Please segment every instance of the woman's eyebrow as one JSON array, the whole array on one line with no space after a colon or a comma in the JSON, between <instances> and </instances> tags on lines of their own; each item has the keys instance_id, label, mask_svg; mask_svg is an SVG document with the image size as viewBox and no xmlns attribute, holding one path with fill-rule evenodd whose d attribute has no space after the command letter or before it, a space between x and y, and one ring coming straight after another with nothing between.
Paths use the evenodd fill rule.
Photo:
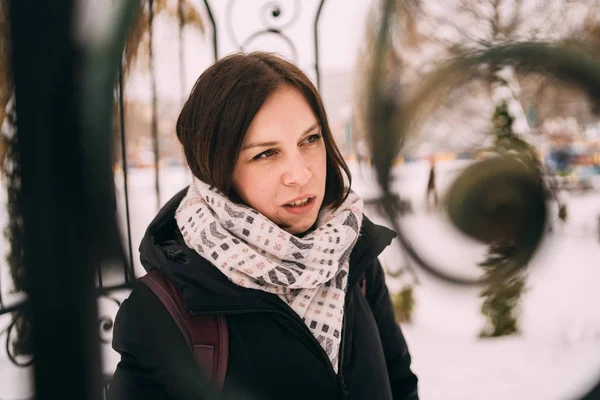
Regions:
<instances>
[{"instance_id":1,"label":"woman's eyebrow","mask_svg":"<svg viewBox=\"0 0 600 400\"><path fill-rule=\"evenodd\" d=\"M304 135L311 132L319 127L319 122L315 122L314 124L303 132L302 135Z\"/></svg>"},{"instance_id":2,"label":"woman's eyebrow","mask_svg":"<svg viewBox=\"0 0 600 400\"><path fill-rule=\"evenodd\" d=\"M303 132L300 136L301 137L303 137L314 131L320 127L320 124L317 122Z\"/></svg>"},{"instance_id":3,"label":"woman's eyebrow","mask_svg":"<svg viewBox=\"0 0 600 400\"><path fill-rule=\"evenodd\" d=\"M269 141L267 142L262 142L250 143L242 147L241 151L244 151L252 148L261 147L267 147L274 146L278 144L278 142L274 141Z\"/></svg>"},{"instance_id":4,"label":"woman's eyebrow","mask_svg":"<svg viewBox=\"0 0 600 400\"><path fill-rule=\"evenodd\" d=\"M268 147L277 145L279 143L276 141L269 141L265 142L262 142L250 143L242 147L240 151L244 151L252 148L261 147ZM313 131L319 127L319 123L315 121L315 123L303 132L302 135L305 135Z\"/></svg>"}]
</instances>

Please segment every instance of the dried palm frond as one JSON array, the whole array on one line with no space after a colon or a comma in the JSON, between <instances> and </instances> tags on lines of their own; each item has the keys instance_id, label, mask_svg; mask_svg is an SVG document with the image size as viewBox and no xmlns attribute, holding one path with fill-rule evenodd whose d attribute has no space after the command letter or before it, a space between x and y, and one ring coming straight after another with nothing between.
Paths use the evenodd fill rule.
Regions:
<instances>
[{"instance_id":1,"label":"dried palm frond","mask_svg":"<svg viewBox=\"0 0 600 400\"><path fill-rule=\"evenodd\" d=\"M125 48L123 59L123 65L124 75L127 75L135 63L140 63L143 68L149 67L149 52L148 52L150 36L150 15L149 0L145 0L140 3L138 12L134 22L130 29L130 33ZM162 13L168 16L181 21L184 26L189 26L199 31L204 35L206 28L202 16L194 6L187 0L178 0L177 5L167 0L153 0L152 8L153 20Z\"/></svg>"},{"instance_id":2,"label":"dried palm frond","mask_svg":"<svg viewBox=\"0 0 600 400\"><path fill-rule=\"evenodd\" d=\"M0 2L0 124L4 121L6 113L6 106L11 96L13 83L10 64L11 62L10 56L11 52L10 35L10 30L8 14L8 1ZM4 152L0 147L0 161Z\"/></svg>"}]
</instances>

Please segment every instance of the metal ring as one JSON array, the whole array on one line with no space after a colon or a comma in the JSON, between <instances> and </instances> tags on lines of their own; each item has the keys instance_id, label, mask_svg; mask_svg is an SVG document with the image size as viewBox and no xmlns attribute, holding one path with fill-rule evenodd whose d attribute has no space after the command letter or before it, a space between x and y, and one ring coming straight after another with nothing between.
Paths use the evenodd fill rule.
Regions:
<instances>
[{"instance_id":1,"label":"metal ring","mask_svg":"<svg viewBox=\"0 0 600 400\"><path fill-rule=\"evenodd\" d=\"M234 24L232 18L233 14L233 10L236 0L229 0L227 4L225 13L226 17L226 24L228 35L230 40L240 51L244 51L248 43L256 38L267 32L281 36L290 46L291 40L281 32L293 25L299 17L301 10L299 0L294 0L294 8L290 20L279 25L275 25L269 22L269 18L279 18L283 8L279 1L269 1L261 7L261 19L264 29L257 31L242 41L238 37L234 29ZM294 53L296 53L295 47L291 44ZM276 11L279 15L273 15ZM271 13L271 17L268 17L269 13Z\"/></svg>"},{"instance_id":2,"label":"metal ring","mask_svg":"<svg viewBox=\"0 0 600 400\"><path fill-rule=\"evenodd\" d=\"M526 42L502 45L473 52L463 57L452 60L429 76L410 102L403 103L399 96L403 93L385 80L384 56L392 45L390 38L390 23L394 14L395 0L386 0L382 9L383 20L380 25L373 62L373 67L368 80L368 92L371 99L368 110L370 132L377 133L372 136L372 148L377 157L373 157L384 199L383 204L386 214L397 233L401 245L420 268L434 276L445 281L459 285L473 286L485 283L483 278L471 279L448 273L437 266L425 260L413 247L397 219L397 214L392 205L392 196L390 184L393 161L409 133L419 122L419 110L430 110L440 102L446 92L470 77L472 71L482 65L510 65L530 71L549 73L579 86L588 93L593 101L600 102L600 63L584 50L566 46L540 42Z\"/></svg>"}]
</instances>

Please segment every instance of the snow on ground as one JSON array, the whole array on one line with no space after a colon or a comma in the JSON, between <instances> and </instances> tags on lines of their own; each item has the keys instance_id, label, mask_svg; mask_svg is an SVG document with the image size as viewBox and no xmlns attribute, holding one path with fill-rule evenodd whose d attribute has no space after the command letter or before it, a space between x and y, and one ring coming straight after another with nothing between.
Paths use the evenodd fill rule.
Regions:
<instances>
[{"instance_id":1,"label":"snow on ground","mask_svg":"<svg viewBox=\"0 0 600 400\"><path fill-rule=\"evenodd\" d=\"M481 339L477 336L484 322L479 313L480 301L477 288L460 288L441 282L417 269L420 283L415 289L416 307L413 324L402 326L413 357L413 367L420 379L421 398L425 400L576 399L600 374L600 313L594 305L600 304L600 264L600 244L597 221L600 210L600 193L569 197L569 219L566 224L557 226L528 270L528 290L525 294L522 310L522 334L511 338ZM427 163L412 163L395 169L393 189L412 202L415 213L400 219L415 247L426 254L429 260L454 272L471 276L479 272L475 265L482 259L484 248L459 235L439 212L426 212L423 205L429 168ZM133 252L137 256L137 248L146 227L156 212L153 170L131 170L129 174L129 195ZM0 354L0 400L21 399L31 395L30 369L13 367L2 350ZM172 168L161 171L161 204L186 184L190 175L181 169ZM366 198L375 198L378 194L373 171L352 165L355 190ZM438 188L445 188L466 162L439 162L437 169ZM396 240L381 256L382 261L390 270L404 265L404 257ZM104 369L107 374L114 370L118 357L108 344L103 344ZM100 298L99 308L102 315L115 315L118 306L110 299ZM7 266L2 262L0 268L3 296L7 295ZM124 209L122 175L117 174L121 216L125 215ZM386 220L371 207L366 212L377 223L387 224ZM389 287L394 290L407 281L389 279ZM123 279L119 276L105 277L105 284L118 283ZM8 316L0 316L0 333L8 323ZM144 272L134 256L136 273L141 276ZM0 254L6 253L6 244L0 241ZM127 297L125 292L114 295L120 299ZM102 334L103 338L110 342L110 334ZM122 217L122 232L127 230ZM6 336L0 335L3 345Z\"/></svg>"},{"instance_id":2,"label":"snow on ground","mask_svg":"<svg viewBox=\"0 0 600 400\"><path fill-rule=\"evenodd\" d=\"M575 399L580 397L600 375L600 314L595 305L600 303L600 265L598 261L600 254L597 219L600 214L600 195L596 193L569 198L568 203L569 219L565 225L556 224L555 233L546 238L544 245L528 269L528 289L524 296L521 322L522 334L511 338L481 339L477 337L484 320L479 313L480 301L476 288L461 288L440 282L418 270L420 285L415 288L416 308L413 324L402 326L413 357L414 369L420 379L420 389L423 399ZM414 246L428 255L429 260L450 271L472 276L477 262L482 260L484 248L457 234L440 213L427 213L423 207L429 168L426 163L415 163L396 170L393 188L403 197L411 200L416 213L401 220ZM443 188L452 182L452 177L463 167L459 161L438 165L438 187ZM380 257L392 269L403 257L397 242ZM378 190L374 185L362 183L356 189L366 197L377 196ZM373 171L361 173L364 180L373 181ZM387 224L381 216L373 215L373 221ZM392 290L401 284L390 280L388 284ZM356 179L362 176L357 170Z\"/></svg>"}]
</instances>

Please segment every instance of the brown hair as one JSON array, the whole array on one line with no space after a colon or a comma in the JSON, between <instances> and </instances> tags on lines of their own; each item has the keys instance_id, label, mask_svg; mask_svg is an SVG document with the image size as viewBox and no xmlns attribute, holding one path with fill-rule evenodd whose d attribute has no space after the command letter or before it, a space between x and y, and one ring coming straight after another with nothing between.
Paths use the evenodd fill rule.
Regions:
<instances>
[{"instance_id":1,"label":"brown hair","mask_svg":"<svg viewBox=\"0 0 600 400\"><path fill-rule=\"evenodd\" d=\"M187 163L195 177L210 185L214 186L234 201L240 201L231 184L232 175L246 131L257 113L268 97L283 85L288 84L298 89L306 99L320 124L326 150L327 175L323 206L339 207L348 195L344 180L344 173L351 184L351 174L333 138L321 97L309 78L295 65L269 53L254 52L249 54L234 54L219 60L202 73L196 82L179 116L176 129L178 138L183 147Z\"/></svg>"}]
</instances>

